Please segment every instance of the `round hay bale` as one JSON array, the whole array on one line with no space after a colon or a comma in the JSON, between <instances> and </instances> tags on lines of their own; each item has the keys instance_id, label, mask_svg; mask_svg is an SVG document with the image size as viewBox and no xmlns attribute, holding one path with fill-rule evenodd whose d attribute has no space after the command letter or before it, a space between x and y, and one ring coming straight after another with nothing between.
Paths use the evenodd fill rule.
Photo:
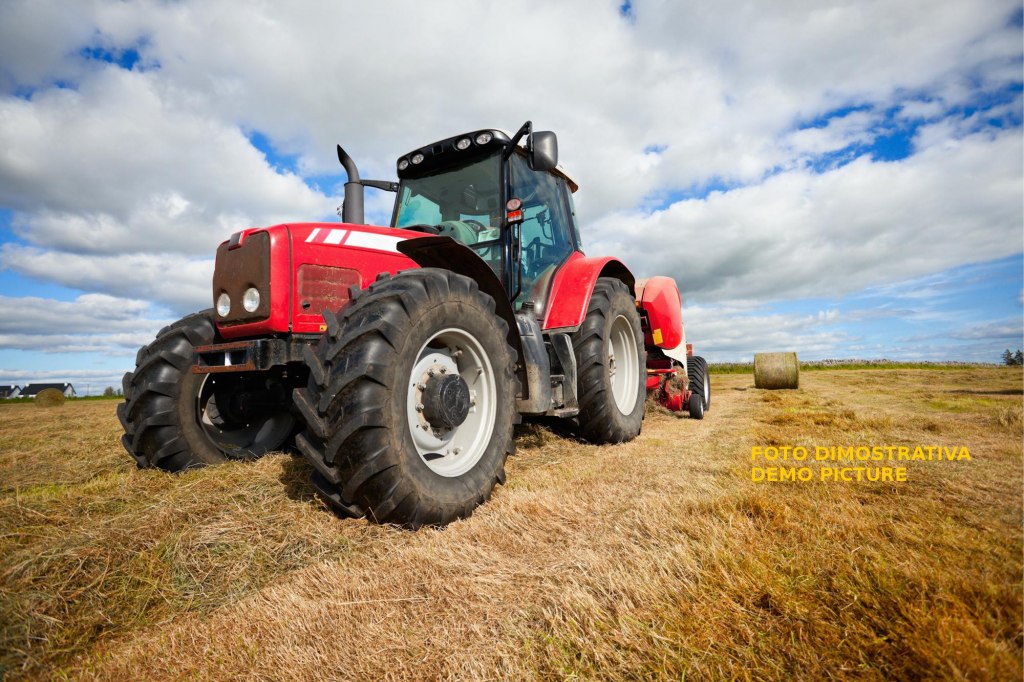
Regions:
<instances>
[{"instance_id":1,"label":"round hay bale","mask_svg":"<svg viewBox=\"0 0 1024 682\"><path fill-rule=\"evenodd\" d=\"M37 407L57 407L62 406L65 402L65 397L62 391L55 388L47 388L39 392L34 400Z\"/></svg>"},{"instance_id":2,"label":"round hay bale","mask_svg":"<svg viewBox=\"0 0 1024 682\"><path fill-rule=\"evenodd\" d=\"M756 353L754 357L754 369L755 387L766 389L797 389L799 382L799 364L796 352L787 352L783 353Z\"/></svg>"}]
</instances>

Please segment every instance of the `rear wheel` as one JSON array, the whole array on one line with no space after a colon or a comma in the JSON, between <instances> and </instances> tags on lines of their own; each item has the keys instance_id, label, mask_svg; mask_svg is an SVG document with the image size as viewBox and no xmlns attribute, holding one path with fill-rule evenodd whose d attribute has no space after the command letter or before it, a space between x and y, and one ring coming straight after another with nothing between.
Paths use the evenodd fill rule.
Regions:
<instances>
[{"instance_id":1,"label":"rear wheel","mask_svg":"<svg viewBox=\"0 0 1024 682\"><path fill-rule=\"evenodd\" d=\"M618 279L599 278L595 286L584 322L572 338L578 366L579 431L582 437L593 443L616 443L632 440L640 433L645 408L646 386L646 356L640 322L634 299L626 285Z\"/></svg>"},{"instance_id":2,"label":"rear wheel","mask_svg":"<svg viewBox=\"0 0 1024 682\"><path fill-rule=\"evenodd\" d=\"M285 371L212 374L192 374L193 347L222 341L213 324L211 311L204 311L187 317L160 331L154 342L139 351L135 371L126 374L123 380L125 402L119 405L117 412L125 432L121 441L140 467L155 467L174 471L238 459L253 458L285 446L295 430L297 421L290 410L289 379Z\"/></svg>"},{"instance_id":3,"label":"rear wheel","mask_svg":"<svg viewBox=\"0 0 1024 682\"><path fill-rule=\"evenodd\" d=\"M513 447L512 428L515 415L515 351L508 345L506 324L495 315L493 299L480 291L472 279L444 270L425 268L380 278L363 292L355 292L354 301L339 315L325 314L329 329L307 359L311 370L307 388L295 391L295 402L306 418L308 429L296 439L300 450L314 466L313 484L336 513L415 528L425 525L442 525L470 515L474 508L488 499L495 485L505 481L504 464Z\"/></svg>"},{"instance_id":4,"label":"rear wheel","mask_svg":"<svg viewBox=\"0 0 1024 682\"><path fill-rule=\"evenodd\" d=\"M704 419L705 406L702 394L692 391L688 406L689 417L696 419Z\"/></svg>"},{"instance_id":5,"label":"rear wheel","mask_svg":"<svg viewBox=\"0 0 1024 682\"><path fill-rule=\"evenodd\" d=\"M703 399L704 411L710 410L711 395L710 378L707 363L704 358L697 356L690 356L687 363L688 385L689 389L702 395Z\"/></svg>"}]
</instances>

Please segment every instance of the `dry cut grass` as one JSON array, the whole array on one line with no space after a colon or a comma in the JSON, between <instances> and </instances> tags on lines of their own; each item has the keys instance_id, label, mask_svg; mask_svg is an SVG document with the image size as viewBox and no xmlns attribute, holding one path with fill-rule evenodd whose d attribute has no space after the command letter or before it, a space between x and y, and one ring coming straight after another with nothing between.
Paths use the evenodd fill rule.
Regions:
<instances>
[{"instance_id":1,"label":"dry cut grass","mask_svg":"<svg viewBox=\"0 0 1024 682\"><path fill-rule=\"evenodd\" d=\"M120 447L112 403L71 403L53 412L15 405L0 408L0 659L8 679L55 677L83 679L623 679L1020 679L1022 666L1022 382L1019 370L959 369L944 371L888 370L817 372L803 376L799 392L756 391L748 374L714 377L714 405L703 423L652 410L639 440L612 448L585 445L542 423L521 426L507 484L471 518L446 528L413 533L333 518L311 494L304 463L285 455L174 476L136 470ZM967 445L973 461L912 463L907 483L751 483L752 445Z\"/></svg>"}]
</instances>

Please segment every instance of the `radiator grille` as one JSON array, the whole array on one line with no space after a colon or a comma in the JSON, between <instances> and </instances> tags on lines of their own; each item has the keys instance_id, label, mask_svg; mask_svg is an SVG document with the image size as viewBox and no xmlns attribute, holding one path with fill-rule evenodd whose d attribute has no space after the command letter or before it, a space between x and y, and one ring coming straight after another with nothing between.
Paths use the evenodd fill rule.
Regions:
<instances>
[{"instance_id":1,"label":"radiator grille","mask_svg":"<svg viewBox=\"0 0 1024 682\"><path fill-rule=\"evenodd\" d=\"M298 270L297 277L298 303L302 312L322 315L325 310L336 311L349 302L349 287L361 285L358 271L352 269L312 264L302 264Z\"/></svg>"}]
</instances>

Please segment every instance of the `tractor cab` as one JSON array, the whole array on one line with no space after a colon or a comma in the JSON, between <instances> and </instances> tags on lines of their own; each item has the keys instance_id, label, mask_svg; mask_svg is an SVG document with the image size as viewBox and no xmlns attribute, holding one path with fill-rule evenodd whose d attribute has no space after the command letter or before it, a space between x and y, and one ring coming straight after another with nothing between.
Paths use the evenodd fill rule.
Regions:
<instances>
[{"instance_id":1,"label":"tractor cab","mask_svg":"<svg viewBox=\"0 0 1024 682\"><path fill-rule=\"evenodd\" d=\"M471 248L497 274L517 311L527 302L546 301L553 275L574 251L581 251L571 196L577 186L557 164L557 141L553 132L533 131L529 121L514 135L492 128L452 137L414 150L397 160L398 190L391 226L449 237Z\"/></svg>"}]
</instances>

